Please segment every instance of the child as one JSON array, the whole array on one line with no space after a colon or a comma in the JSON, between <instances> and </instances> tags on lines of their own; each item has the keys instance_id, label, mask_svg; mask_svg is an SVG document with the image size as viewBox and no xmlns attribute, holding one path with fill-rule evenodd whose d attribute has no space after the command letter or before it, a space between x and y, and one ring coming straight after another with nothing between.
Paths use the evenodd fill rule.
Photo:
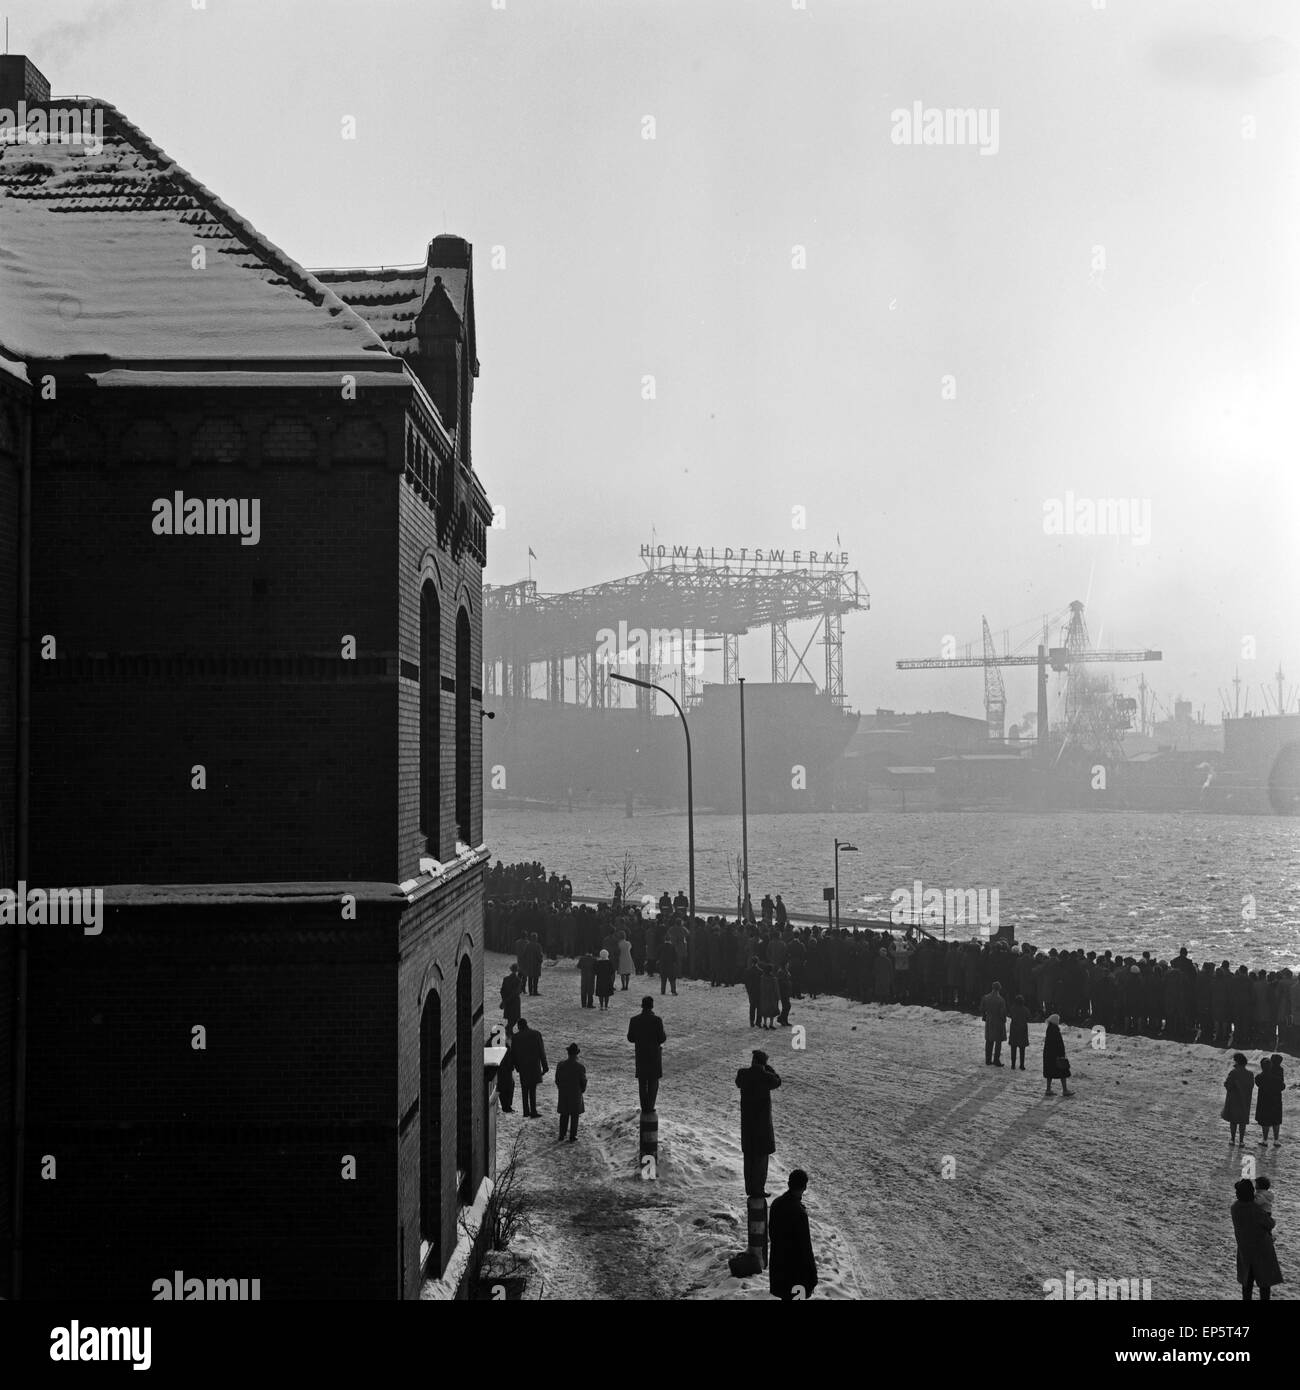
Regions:
<instances>
[{"instance_id":1,"label":"child","mask_svg":"<svg viewBox=\"0 0 1300 1390\"><path fill-rule=\"evenodd\" d=\"M1255 1180L1255 1204L1262 1208L1266 1214L1271 1215L1272 1202L1271 1183L1267 1176L1257 1176Z\"/></svg>"}]
</instances>

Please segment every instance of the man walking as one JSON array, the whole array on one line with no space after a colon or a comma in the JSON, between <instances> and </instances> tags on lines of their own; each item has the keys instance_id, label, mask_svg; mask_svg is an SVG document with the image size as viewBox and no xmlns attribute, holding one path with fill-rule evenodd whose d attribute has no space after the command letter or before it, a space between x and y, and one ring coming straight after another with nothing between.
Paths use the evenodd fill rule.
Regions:
<instances>
[{"instance_id":1,"label":"man walking","mask_svg":"<svg viewBox=\"0 0 1300 1390\"><path fill-rule=\"evenodd\" d=\"M653 1011L653 996L645 996L642 1001L640 1014L630 1020L626 1039L635 1046L635 1073L638 1081L641 1112L654 1112L662 1069L661 1053L666 1037L662 1021Z\"/></svg>"},{"instance_id":2,"label":"man walking","mask_svg":"<svg viewBox=\"0 0 1300 1390\"><path fill-rule=\"evenodd\" d=\"M1001 1047L1006 1038L1007 1005L1001 993L1000 982L994 981L988 994L983 997L980 1008L985 1024L985 1064L1001 1067Z\"/></svg>"},{"instance_id":3,"label":"man walking","mask_svg":"<svg viewBox=\"0 0 1300 1390\"><path fill-rule=\"evenodd\" d=\"M542 1035L529 1027L521 1017L511 1047L511 1056L517 1075L521 1093L523 1114L530 1118L540 1118L537 1106L536 1089L543 1075L549 1070Z\"/></svg>"},{"instance_id":4,"label":"man walking","mask_svg":"<svg viewBox=\"0 0 1300 1390\"><path fill-rule=\"evenodd\" d=\"M567 1048L567 1058L557 1065L555 1078L558 1094L558 1109L560 1122L559 1141L563 1141L568 1136L570 1142L576 1141L579 1115L585 1110L583 1095L587 1086L586 1068L577 1060L580 1049L578 1044L570 1043Z\"/></svg>"},{"instance_id":5,"label":"man walking","mask_svg":"<svg viewBox=\"0 0 1300 1390\"><path fill-rule=\"evenodd\" d=\"M784 1301L810 1299L818 1280L808 1217L801 1200L808 1184L808 1175L803 1169L796 1169L789 1175L787 1192L772 1203L768 1226L770 1245L769 1284L770 1292Z\"/></svg>"},{"instance_id":6,"label":"man walking","mask_svg":"<svg viewBox=\"0 0 1300 1390\"><path fill-rule=\"evenodd\" d=\"M741 1117L741 1138L746 1196L767 1197L766 1184L770 1156L775 1150L771 1105L771 1092L781 1085L781 1078L768 1063L767 1054L761 1050L753 1050L751 1066L738 1070L735 1081L740 1091Z\"/></svg>"}]
</instances>

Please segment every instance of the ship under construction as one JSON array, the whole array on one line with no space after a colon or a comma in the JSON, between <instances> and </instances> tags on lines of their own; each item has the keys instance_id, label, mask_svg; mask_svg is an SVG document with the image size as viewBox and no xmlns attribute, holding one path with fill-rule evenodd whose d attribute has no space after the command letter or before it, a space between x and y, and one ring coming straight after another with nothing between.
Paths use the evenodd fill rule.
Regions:
<instances>
[{"instance_id":1,"label":"ship under construction","mask_svg":"<svg viewBox=\"0 0 1300 1390\"><path fill-rule=\"evenodd\" d=\"M642 572L567 593L541 594L533 580L484 588L484 707L493 717L484 730L484 773L488 803L634 802L651 806L681 806L685 784L682 729L669 700L641 686L624 685L616 677L624 673L667 690L688 718L694 753L694 803L701 809L737 811L741 796L739 747L740 637L757 629L770 628L770 681L743 683L748 738L747 799L752 811L816 810L834 806L846 748L859 720L845 705L843 667L844 615L869 609L869 595L843 551L759 550L651 545L641 547ZM703 681L704 655L721 653L722 682Z\"/></svg>"}]
</instances>

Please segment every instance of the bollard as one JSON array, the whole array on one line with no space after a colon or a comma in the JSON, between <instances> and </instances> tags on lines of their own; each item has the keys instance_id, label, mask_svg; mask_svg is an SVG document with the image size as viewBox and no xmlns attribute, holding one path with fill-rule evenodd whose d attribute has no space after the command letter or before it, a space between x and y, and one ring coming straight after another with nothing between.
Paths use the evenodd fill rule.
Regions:
<instances>
[{"instance_id":1,"label":"bollard","mask_svg":"<svg viewBox=\"0 0 1300 1390\"><path fill-rule=\"evenodd\" d=\"M768 1244L767 1228L768 1206L766 1199L761 1196L751 1196L747 1198L748 1214L748 1253L759 1261L759 1267L764 1270L767 1266Z\"/></svg>"},{"instance_id":2,"label":"bollard","mask_svg":"<svg viewBox=\"0 0 1300 1390\"><path fill-rule=\"evenodd\" d=\"M658 1140L658 1128L657 1111L641 1111L640 1116L640 1153L642 1157L649 1155L657 1158Z\"/></svg>"}]
</instances>

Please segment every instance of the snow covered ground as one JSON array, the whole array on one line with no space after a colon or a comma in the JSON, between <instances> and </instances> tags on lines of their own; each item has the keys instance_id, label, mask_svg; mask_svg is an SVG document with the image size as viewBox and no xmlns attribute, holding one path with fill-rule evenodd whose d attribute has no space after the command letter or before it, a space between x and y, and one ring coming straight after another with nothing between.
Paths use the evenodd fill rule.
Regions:
<instances>
[{"instance_id":1,"label":"snow covered ground","mask_svg":"<svg viewBox=\"0 0 1300 1390\"><path fill-rule=\"evenodd\" d=\"M794 1166L811 1173L806 1200L821 1279L816 1298L1042 1298L1049 1279L1150 1279L1152 1299L1239 1298L1229 1206L1245 1161L1273 1178L1278 1256L1288 1283L1273 1292L1285 1300L1300 1280L1300 1189L1286 1123L1281 1149L1261 1151L1255 1126L1245 1150L1230 1150L1220 1112L1228 1051L1113 1035L1097 1050L1085 1030L1064 1028L1075 1097L1043 1096L1040 1025L1033 1025L1026 1071L984 1067L981 1023L970 1016L915 1007L862 1005L836 998L796 1001L790 1021L806 1028L805 1048L795 1050L790 1030L749 1029L744 990L680 980L678 997L663 998L643 977L614 995L609 1012L580 1009L577 968L569 961L544 967L538 999L524 999L524 1017L543 1034L551 1069L538 1091L540 1120L500 1116L498 1154L524 1130L528 1188L538 1201L533 1233L513 1247L534 1260L543 1299L769 1298L765 1275L740 1282L729 1275L727 1258L747 1245L735 1071L763 1046L784 1081L772 1098L777 1146L768 1187L775 1197ZM659 1179L642 1180L638 1160L639 1115L627 1021L651 991L668 1034L659 1099ZM554 1070L570 1041L578 1041L590 1080L577 1144L557 1143ZM496 1022L496 989L512 958L487 953L488 1024Z\"/></svg>"}]
</instances>

